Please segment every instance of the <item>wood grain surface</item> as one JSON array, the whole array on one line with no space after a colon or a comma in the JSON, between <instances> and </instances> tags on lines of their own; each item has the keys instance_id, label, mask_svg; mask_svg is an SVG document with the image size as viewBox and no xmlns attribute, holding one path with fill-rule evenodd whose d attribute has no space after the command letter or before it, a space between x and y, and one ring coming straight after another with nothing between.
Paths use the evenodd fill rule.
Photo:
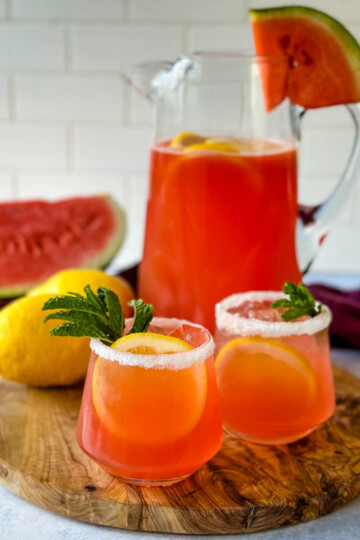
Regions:
<instances>
[{"instance_id":1,"label":"wood grain surface","mask_svg":"<svg viewBox=\"0 0 360 540\"><path fill-rule=\"evenodd\" d=\"M287 446L269 447L244 444L226 433L221 451L192 477L169 488L143 488L126 485L102 470L81 451L76 442L75 431L82 390L80 386L67 389L53 389L49 390L29 388L0 379L0 482L16 494L40 506L66 516L93 523L135 530L196 534L221 534L259 531L310 520L333 511L349 502L360 493L360 380L334 366L337 400L337 406L333 418L307 438Z\"/></svg>"}]
</instances>

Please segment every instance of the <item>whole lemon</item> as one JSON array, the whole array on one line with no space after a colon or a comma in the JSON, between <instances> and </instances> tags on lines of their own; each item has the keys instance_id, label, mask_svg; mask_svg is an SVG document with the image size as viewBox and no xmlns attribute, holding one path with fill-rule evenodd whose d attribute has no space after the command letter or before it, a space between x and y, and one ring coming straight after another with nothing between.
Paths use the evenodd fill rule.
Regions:
<instances>
[{"instance_id":1,"label":"whole lemon","mask_svg":"<svg viewBox=\"0 0 360 540\"><path fill-rule=\"evenodd\" d=\"M128 282L122 278L110 275L100 270L75 268L76 269L67 269L56 273L42 284L30 290L27 296L32 296L42 294L60 295L72 292L84 294L84 288L88 283L95 294L99 286L112 290L118 296L125 318L131 315L131 309L127 303L135 297L134 291Z\"/></svg>"},{"instance_id":2,"label":"whole lemon","mask_svg":"<svg viewBox=\"0 0 360 540\"><path fill-rule=\"evenodd\" d=\"M90 354L89 338L59 337L52 337L49 332L62 321L51 320L45 323L43 322L47 313L42 310L43 305L52 295L27 296L12 302L0 311L0 375L7 379L20 383L37 386L44 386L71 385L85 377Z\"/></svg>"}]
</instances>

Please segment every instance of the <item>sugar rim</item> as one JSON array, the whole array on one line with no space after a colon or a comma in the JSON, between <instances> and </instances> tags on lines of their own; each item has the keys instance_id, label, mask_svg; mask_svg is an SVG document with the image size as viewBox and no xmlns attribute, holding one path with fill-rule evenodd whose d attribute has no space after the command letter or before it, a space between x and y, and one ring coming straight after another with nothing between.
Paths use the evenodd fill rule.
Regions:
<instances>
[{"instance_id":1,"label":"sugar rim","mask_svg":"<svg viewBox=\"0 0 360 540\"><path fill-rule=\"evenodd\" d=\"M215 346L213 338L208 330L202 326L186 320L171 318L163 318L155 317L151 322L164 327L170 326L175 322L203 329L207 336L207 340L200 346L190 350L183 352L168 354L137 354L129 352L116 350L104 344L98 339L92 338L90 341L90 348L97 355L110 361L117 362L121 365L136 366L147 368L162 367L169 369L186 369L193 365L202 363L214 352Z\"/></svg>"},{"instance_id":2,"label":"sugar rim","mask_svg":"<svg viewBox=\"0 0 360 540\"><path fill-rule=\"evenodd\" d=\"M279 291L253 291L251 292L234 294L217 303L215 307L216 321L217 329L229 334L238 333L244 336L249 336L260 335L264 337L281 337L306 334L312 335L326 328L330 325L332 318L331 313L328 307L324 305L320 314L312 318L297 322L276 322L245 318L235 314L229 313L227 309L238 307L248 301L258 301L267 300L272 302L282 298L287 298L289 296Z\"/></svg>"}]
</instances>

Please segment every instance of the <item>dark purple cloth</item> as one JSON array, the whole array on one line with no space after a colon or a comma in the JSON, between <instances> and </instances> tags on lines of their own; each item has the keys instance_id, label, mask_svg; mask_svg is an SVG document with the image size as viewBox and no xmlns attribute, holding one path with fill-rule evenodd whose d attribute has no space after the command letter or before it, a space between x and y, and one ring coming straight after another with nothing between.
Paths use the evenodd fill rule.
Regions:
<instances>
[{"instance_id":1,"label":"dark purple cloth","mask_svg":"<svg viewBox=\"0 0 360 540\"><path fill-rule=\"evenodd\" d=\"M137 284L138 274L139 264L136 265L121 272L119 275L128 281L135 291L136 293L137 289Z\"/></svg>"},{"instance_id":2,"label":"dark purple cloth","mask_svg":"<svg viewBox=\"0 0 360 540\"><path fill-rule=\"evenodd\" d=\"M14 299L15 298L0 298L0 309Z\"/></svg>"},{"instance_id":3,"label":"dark purple cloth","mask_svg":"<svg viewBox=\"0 0 360 540\"><path fill-rule=\"evenodd\" d=\"M360 290L356 290L347 292L322 285L315 284L308 287L314 297L320 302L328 306L332 312L333 318L330 331L331 342L333 346L338 346L354 348L360 348Z\"/></svg>"}]
</instances>

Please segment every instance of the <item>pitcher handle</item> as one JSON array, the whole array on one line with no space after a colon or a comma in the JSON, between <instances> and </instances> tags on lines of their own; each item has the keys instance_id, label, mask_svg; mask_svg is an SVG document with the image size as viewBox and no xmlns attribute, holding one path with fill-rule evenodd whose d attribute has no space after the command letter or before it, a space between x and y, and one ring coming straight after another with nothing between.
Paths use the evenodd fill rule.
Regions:
<instances>
[{"instance_id":1,"label":"pitcher handle","mask_svg":"<svg viewBox=\"0 0 360 540\"><path fill-rule=\"evenodd\" d=\"M314 206L299 205L299 216L297 224L297 252L298 262L300 269L303 273L307 271L312 263L320 245L329 231L334 220L344 204L350 196L353 188L355 186L360 168L360 104L354 104L344 105L348 111L355 125L355 135L351 153L345 171L331 194L322 204ZM300 138L300 123L306 112L306 110L297 106L292 106L292 113L294 122L296 122L295 131Z\"/></svg>"}]
</instances>

